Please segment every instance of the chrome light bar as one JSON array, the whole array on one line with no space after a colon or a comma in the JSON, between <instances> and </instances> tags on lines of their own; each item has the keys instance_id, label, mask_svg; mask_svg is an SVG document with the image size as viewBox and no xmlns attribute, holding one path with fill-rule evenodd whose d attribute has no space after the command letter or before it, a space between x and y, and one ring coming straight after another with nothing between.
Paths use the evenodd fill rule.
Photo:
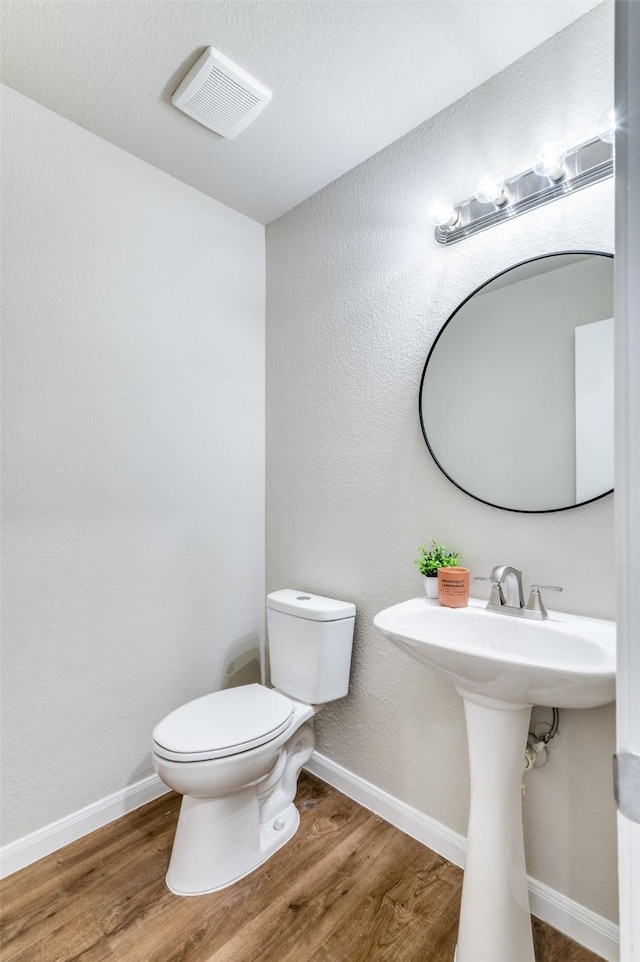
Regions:
<instances>
[{"instance_id":1,"label":"chrome light bar","mask_svg":"<svg viewBox=\"0 0 640 962\"><path fill-rule=\"evenodd\" d=\"M457 218L451 226L439 226L435 228L435 238L441 244L450 245L564 196L613 176L614 170L614 158L613 145L597 137L567 151L562 175L553 179L536 173L532 168L506 181L506 201L498 205L493 204L490 209L474 197L456 205Z\"/></svg>"}]
</instances>

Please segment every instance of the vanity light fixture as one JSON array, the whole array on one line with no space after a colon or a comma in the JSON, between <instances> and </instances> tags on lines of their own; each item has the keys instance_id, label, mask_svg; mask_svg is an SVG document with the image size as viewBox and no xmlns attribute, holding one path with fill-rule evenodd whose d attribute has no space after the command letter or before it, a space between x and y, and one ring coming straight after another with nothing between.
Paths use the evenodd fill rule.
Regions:
<instances>
[{"instance_id":1,"label":"vanity light fixture","mask_svg":"<svg viewBox=\"0 0 640 962\"><path fill-rule=\"evenodd\" d=\"M427 218L435 228L435 238L440 244L449 245L573 192L611 177L614 171L614 150L615 118L611 110L600 119L599 136L568 150L559 140L548 140L535 150L532 168L505 181L500 173L484 173L477 182L474 197L455 205L450 201L441 199L432 201L427 210Z\"/></svg>"}]
</instances>

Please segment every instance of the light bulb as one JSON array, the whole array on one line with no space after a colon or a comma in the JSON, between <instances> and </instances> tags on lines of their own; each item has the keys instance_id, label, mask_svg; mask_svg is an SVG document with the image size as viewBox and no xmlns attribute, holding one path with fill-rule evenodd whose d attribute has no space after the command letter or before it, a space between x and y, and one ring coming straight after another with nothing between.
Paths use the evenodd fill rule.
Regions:
<instances>
[{"instance_id":1,"label":"light bulb","mask_svg":"<svg viewBox=\"0 0 640 962\"><path fill-rule=\"evenodd\" d=\"M564 166L567 151L565 146L560 140L549 140L539 145L535 150L533 164L533 169L538 176L546 177L551 180L560 180L565 173Z\"/></svg>"},{"instance_id":2,"label":"light bulb","mask_svg":"<svg viewBox=\"0 0 640 962\"><path fill-rule=\"evenodd\" d=\"M609 109L603 113L600 119L598 127L598 135L601 140L606 143L611 144L614 142L616 129L616 118L614 109Z\"/></svg>"},{"instance_id":3,"label":"light bulb","mask_svg":"<svg viewBox=\"0 0 640 962\"><path fill-rule=\"evenodd\" d=\"M427 219L434 227L452 227L457 221L459 215L451 199L441 197L433 200L429 203L427 210Z\"/></svg>"},{"instance_id":4,"label":"light bulb","mask_svg":"<svg viewBox=\"0 0 640 962\"><path fill-rule=\"evenodd\" d=\"M506 203L508 198L505 188L504 178L500 172L485 172L478 180L475 187L475 197L481 203L486 204L491 203L497 206L500 206Z\"/></svg>"}]
</instances>

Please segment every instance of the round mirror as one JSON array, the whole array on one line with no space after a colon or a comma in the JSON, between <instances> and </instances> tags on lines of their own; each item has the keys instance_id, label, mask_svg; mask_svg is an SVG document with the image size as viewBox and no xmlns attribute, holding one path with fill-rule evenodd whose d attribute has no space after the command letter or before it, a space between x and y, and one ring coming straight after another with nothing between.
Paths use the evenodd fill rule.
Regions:
<instances>
[{"instance_id":1,"label":"round mirror","mask_svg":"<svg viewBox=\"0 0 640 962\"><path fill-rule=\"evenodd\" d=\"M431 454L444 474L468 495L493 506L518 512L547 512L567 509L602 497L613 489L613 255L593 252L566 252L547 255L518 264L479 286L450 316L433 344L422 375L419 400L422 429Z\"/></svg>"}]
</instances>

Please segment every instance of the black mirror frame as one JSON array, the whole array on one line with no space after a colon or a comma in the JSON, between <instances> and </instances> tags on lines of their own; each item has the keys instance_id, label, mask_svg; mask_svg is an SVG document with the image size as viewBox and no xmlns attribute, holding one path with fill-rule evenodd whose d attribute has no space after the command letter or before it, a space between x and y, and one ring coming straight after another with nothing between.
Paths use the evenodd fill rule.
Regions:
<instances>
[{"instance_id":1,"label":"black mirror frame","mask_svg":"<svg viewBox=\"0 0 640 962\"><path fill-rule=\"evenodd\" d=\"M452 484L465 494L473 499L496 509L521 514L548 514L571 510L600 500L612 494L614 489L610 489L591 499L562 507L543 509L531 509L513 508L499 505L473 494L453 479L437 458L429 442L423 418L422 403L423 387L429 363L438 342L444 331L467 302L486 286L512 270L530 263L552 257L564 255L596 255L608 257L614 260L614 254L603 251L591 250L561 250L526 259L510 266L476 287L455 309L442 326L430 348L423 370L419 387L418 402L420 423L424 439L431 456L439 469Z\"/></svg>"}]
</instances>

